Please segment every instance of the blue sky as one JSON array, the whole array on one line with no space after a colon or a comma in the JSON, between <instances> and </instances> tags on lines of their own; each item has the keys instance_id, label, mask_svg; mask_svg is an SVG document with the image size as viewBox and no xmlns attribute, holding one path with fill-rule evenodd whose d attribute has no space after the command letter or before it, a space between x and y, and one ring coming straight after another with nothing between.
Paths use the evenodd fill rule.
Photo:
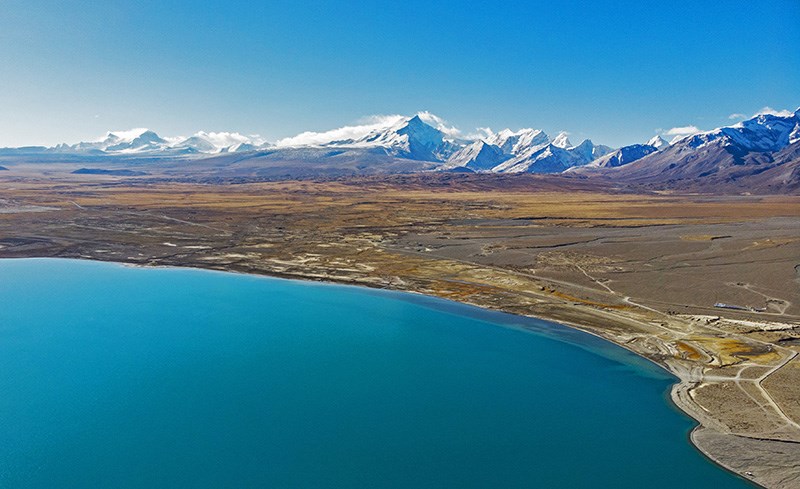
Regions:
<instances>
[{"instance_id":1,"label":"blue sky","mask_svg":"<svg viewBox=\"0 0 800 489\"><path fill-rule=\"evenodd\" d=\"M800 1L697 1L493 2L417 1L335 2L199 0L193 2L157 1L74 1L0 0L0 147L95 139L111 129L149 127L164 135L187 135L200 130L257 133L272 141L306 130L324 130L355 123L366 116L431 111L468 134L478 127L537 127L554 134L567 129L575 141L584 137L615 146L647 140L659 129L693 125L705 130L730 123L729 114L751 114L765 106L794 110L800 103Z\"/></svg>"}]
</instances>

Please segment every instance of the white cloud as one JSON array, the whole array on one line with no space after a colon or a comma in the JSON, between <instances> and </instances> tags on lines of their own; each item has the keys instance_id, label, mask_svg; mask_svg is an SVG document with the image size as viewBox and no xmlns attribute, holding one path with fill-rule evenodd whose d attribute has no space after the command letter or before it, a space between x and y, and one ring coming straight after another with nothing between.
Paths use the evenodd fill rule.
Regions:
<instances>
[{"instance_id":1,"label":"white cloud","mask_svg":"<svg viewBox=\"0 0 800 489\"><path fill-rule=\"evenodd\" d=\"M477 127L473 133L467 134L463 136L464 139L471 140L488 140L493 138L496 134L491 128L487 127Z\"/></svg>"},{"instance_id":2,"label":"white cloud","mask_svg":"<svg viewBox=\"0 0 800 489\"><path fill-rule=\"evenodd\" d=\"M765 106L752 117L755 117L761 115L772 115L782 117L788 117L793 115L793 112L786 110L776 110L768 106Z\"/></svg>"},{"instance_id":3,"label":"white cloud","mask_svg":"<svg viewBox=\"0 0 800 489\"><path fill-rule=\"evenodd\" d=\"M199 131L190 136L199 138L208 142L218 150L240 144L251 144L255 146L259 146L266 143L266 139L257 134L248 135L244 135L237 132L213 132ZM178 146L188 138L184 136L164 136L163 139L166 140L169 146Z\"/></svg>"},{"instance_id":4,"label":"white cloud","mask_svg":"<svg viewBox=\"0 0 800 489\"><path fill-rule=\"evenodd\" d=\"M741 113L733 113L728 116L728 119L732 120L745 119L746 117L746 115Z\"/></svg>"},{"instance_id":5,"label":"white cloud","mask_svg":"<svg viewBox=\"0 0 800 489\"><path fill-rule=\"evenodd\" d=\"M674 127L664 132L665 135L674 136L685 136L702 132L699 128L693 125L688 126Z\"/></svg>"},{"instance_id":6,"label":"white cloud","mask_svg":"<svg viewBox=\"0 0 800 489\"><path fill-rule=\"evenodd\" d=\"M385 115L384 114L377 114L363 117L358 120L358 125L376 125L381 126L388 127L395 124L406 117L398 114Z\"/></svg>"},{"instance_id":7,"label":"white cloud","mask_svg":"<svg viewBox=\"0 0 800 489\"><path fill-rule=\"evenodd\" d=\"M223 148L232 146L237 144L244 143L258 145L265 142L259 135L246 136L236 132L208 132L200 131L194 135L207 140L218 148Z\"/></svg>"},{"instance_id":8,"label":"white cloud","mask_svg":"<svg viewBox=\"0 0 800 489\"><path fill-rule=\"evenodd\" d=\"M285 138L276 142L276 145L281 147L292 146L320 145L334 141L350 139L357 139L365 136L374 130L385 129L400 122L405 117L400 115L374 115L363 118L358 125L347 126L327 131L319 132L307 131L292 137Z\"/></svg>"},{"instance_id":9,"label":"white cloud","mask_svg":"<svg viewBox=\"0 0 800 489\"><path fill-rule=\"evenodd\" d=\"M423 111L416 114L426 123L436 128L449 137L454 138L460 137L461 131L455 127L448 125L447 121L427 111Z\"/></svg>"},{"instance_id":10,"label":"white cloud","mask_svg":"<svg viewBox=\"0 0 800 489\"><path fill-rule=\"evenodd\" d=\"M672 136L669 144L673 144L678 141L692 135L697 133L702 132L697 126L691 125L686 126L674 127L663 132L662 135L665 136Z\"/></svg>"}]
</instances>

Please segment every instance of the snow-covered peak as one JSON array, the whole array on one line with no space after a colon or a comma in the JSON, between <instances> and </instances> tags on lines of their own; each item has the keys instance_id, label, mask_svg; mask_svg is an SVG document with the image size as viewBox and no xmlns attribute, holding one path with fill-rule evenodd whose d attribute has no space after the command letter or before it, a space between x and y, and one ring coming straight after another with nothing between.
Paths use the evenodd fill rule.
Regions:
<instances>
[{"instance_id":1,"label":"snow-covered peak","mask_svg":"<svg viewBox=\"0 0 800 489\"><path fill-rule=\"evenodd\" d=\"M576 166L584 165L613 151L613 149L604 145L595 145L590 139L586 139L576 146L566 148L567 152L576 158Z\"/></svg>"},{"instance_id":2,"label":"snow-covered peak","mask_svg":"<svg viewBox=\"0 0 800 489\"><path fill-rule=\"evenodd\" d=\"M455 139L461 137L461 131L457 128L448 124L444 119L428 111L421 111L414 115L428 125L435 128L444 134L445 137L449 139Z\"/></svg>"},{"instance_id":3,"label":"snow-covered peak","mask_svg":"<svg viewBox=\"0 0 800 489\"><path fill-rule=\"evenodd\" d=\"M156 134L153 132L146 128L135 128L128 130L108 131L104 137L95 142L114 142L116 143L125 142L129 143L147 133Z\"/></svg>"},{"instance_id":4,"label":"snow-covered peak","mask_svg":"<svg viewBox=\"0 0 800 489\"><path fill-rule=\"evenodd\" d=\"M552 142L551 144L556 147L560 148L565 149L573 147L573 146L568 137L568 132L560 132Z\"/></svg>"},{"instance_id":5,"label":"snow-covered peak","mask_svg":"<svg viewBox=\"0 0 800 489\"><path fill-rule=\"evenodd\" d=\"M241 152L256 151L272 147L273 145L270 143L265 142L257 145L257 144L245 142L241 142L222 149L219 151L224 152L234 153Z\"/></svg>"},{"instance_id":6,"label":"snow-covered peak","mask_svg":"<svg viewBox=\"0 0 800 489\"><path fill-rule=\"evenodd\" d=\"M492 134L486 139L488 143L498 146L503 152L516 155L522 153L530 148L540 146L549 143L549 137L543 131L529 128L525 128L515 132L509 129L505 129L496 133Z\"/></svg>"},{"instance_id":7,"label":"snow-covered peak","mask_svg":"<svg viewBox=\"0 0 800 489\"><path fill-rule=\"evenodd\" d=\"M414 115L413 117L401 119L388 127L376 129L372 131L365 136L354 141L341 141L333 143L344 145L352 144L361 145L366 144L384 146L393 146L399 144L406 144L411 140L415 140L420 142L433 144L442 142L444 134L437 129L427 124L421 119L419 115Z\"/></svg>"},{"instance_id":8,"label":"snow-covered peak","mask_svg":"<svg viewBox=\"0 0 800 489\"><path fill-rule=\"evenodd\" d=\"M601 145L594 145L592 141L587 139L577 146L572 146L562 132L560 144L570 144L567 148L559 147L555 142L533 147L526 151L496 166L492 171L504 173L560 173L574 167L586 165L613 150L609 147Z\"/></svg>"},{"instance_id":9,"label":"snow-covered peak","mask_svg":"<svg viewBox=\"0 0 800 489\"><path fill-rule=\"evenodd\" d=\"M800 122L798 122L792 132L790 133L789 138L789 144L793 144L799 141L800 141ZM798 119L800 119L800 116L798 116Z\"/></svg>"},{"instance_id":10,"label":"snow-covered peak","mask_svg":"<svg viewBox=\"0 0 800 489\"><path fill-rule=\"evenodd\" d=\"M419 115L415 115L399 127L396 131L398 134L410 136L408 138L415 138L421 141L433 143L440 142L443 137L443 133L434 127L424 122Z\"/></svg>"},{"instance_id":11,"label":"snow-covered peak","mask_svg":"<svg viewBox=\"0 0 800 489\"><path fill-rule=\"evenodd\" d=\"M590 163L585 167L594 168L606 168L617 167L629 164L659 150L654 145L646 144L635 144L620 148L600 157Z\"/></svg>"},{"instance_id":12,"label":"snow-covered peak","mask_svg":"<svg viewBox=\"0 0 800 489\"><path fill-rule=\"evenodd\" d=\"M138 128L129 130L107 132L103 138L90 142L82 142L71 145L61 144L53 148L52 151L63 152L98 153L127 155L134 154L173 155L198 154L205 154L240 151L253 151L268 146L263 139L257 136L246 136L233 132L210 132L200 131L189 137L173 137L163 138L153 131L145 128Z\"/></svg>"},{"instance_id":13,"label":"snow-covered peak","mask_svg":"<svg viewBox=\"0 0 800 489\"><path fill-rule=\"evenodd\" d=\"M277 146L306 147L367 148L381 148L398 157L422 160L445 162L445 166L469 162L470 166L475 166L474 159L480 154L481 166L490 160L505 162L514 159L522 162L529 161L535 154L551 158L553 164L547 163L548 172L560 168L585 164L612 150L606 146L596 145L587 140L577 147L572 144L566 133L561 133L553 142L542 130L527 128L514 131L507 128L496 133L487 128L479 129L481 135L472 138L462 137L459 130L449 126L440 118L428 112L420 112L410 117L394 116L378 116L368 119L367 123L357 126L349 126L325 132L309 132L278 141Z\"/></svg>"},{"instance_id":14,"label":"snow-covered peak","mask_svg":"<svg viewBox=\"0 0 800 489\"><path fill-rule=\"evenodd\" d=\"M184 139L180 139L170 147L177 149L184 149L192 151L196 151L202 153L209 153L218 151L216 146L205 138L199 135L195 135Z\"/></svg>"},{"instance_id":15,"label":"snow-covered peak","mask_svg":"<svg viewBox=\"0 0 800 489\"><path fill-rule=\"evenodd\" d=\"M110 152L139 152L157 149L168 141L163 139L153 131L145 129L136 136L133 131L122 132L123 136L118 133L110 133L106 139L101 145L103 151Z\"/></svg>"},{"instance_id":16,"label":"snow-covered peak","mask_svg":"<svg viewBox=\"0 0 800 489\"><path fill-rule=\"evenodd\" d=\"M665 140L662 136L656 135L647 142L646 145L651 146L659 150L663 148L667 147L671 144Z\"/></svg>"},{"instance_id":17,"label":"snow-covered peak","mask_svg":"<svg viewBox=\"0 0 800 489\"><path fill-rule=\"evenodd\" d=\"M561 148L568 149L571 153L581 156L579 157L587 163L595 159L593 155L594 149L594 145L590 139L586 139L578 145L573 147L571 145L566 147L562 146L556 146ZM568 144L570 140L566 140L566 144ZM555 142L552 144L555 146Z\"/></svg>"},{"instance_id":18,"label":"snow-covered peak","mask_svg":"<svg viewBox=\"0 0 800 489\"><path fill-rule=\"evenodd\" d=\"M454 139L458 137L459 131L454 127L450 126L441 118L429 112L422 111L412 116L393 115L373 116L364 119L361 123L321 132L307 131L292 137L284 138L276 142L276 146L281 147L392 147L402 143L399 139L399 130L410 134L428 132L429 136L437 137L430 129L437 131L443 138Z\"/></svg>"},{"instance_id":19,"label":"snow-covered peak","mask_svg":"<svg viewBox=\"0 0 800 489\"><path fill-rule=\"evenodd\" d=\"M511 157L511 156L503 152L498 146L490 144L482 140L478 140L468 145L453 153L442 168L444 170L450 170L456 168L467 168L474 171L489 171L496 166Z\"/></svg>"},{"instance_id":20,"label":"snow-covered peak","mask_svg":"<svg viewBox=\"0 0 800 489\"><path fill-rule=\"evenodd\" d=\"M257 136L247 136L234 132L211 132L199 131L192 136L185 138L174 138L169 147L174 149L192 151L200 153L214 153L229 152L252 151L264 146L265 142L263 139Z\"/></svg>"},{"instance_id":21,"label":"snow-covered peak","mask_svg":"<svg viewBox=\"0 0 800 489\"><path fill-rule=\"evenodd\" d=\"M374 116L361 125L348 126L324 132L305 132L293 137L282 139L277 142L277 147L327 147L350 148L383 148L396 155L415 159L429 160L432 158L441 159L453 152L447 149L453 144L445 139L446 133L455 134L456 129L447 127L441 118L426 112L421 112L410 117L400 116Z\"/></svg>"},{"instance_id":22,"label":"snow-covered peak","mask_svg":"<svg viewBox=\"0 0 800 489\"><path fill-rule=\"evenodd\" d=\"M456 148L453 142L445 140L445 133L425 122L420 113L409 118L401 118L395 121L390 125L376 128L360 138L335 141L324 145L338 147L369 148L377 147L384 148L398 156L418 160L434 161L447 159Z\"/></svg>"},{"instance_id":23,"label":"snow-covered peak","mask_svg":"<svg viewBox=\"0 0 800 489\"><path fill-rule=\"evenodd\" d=\"M749 119L730 126L723 127L682 138L678 142L691 148L698 148L707 144L718 141L722 144L729 145L735 145L747 151L755 151L760 152L780 150L790 144L793 137L798 137L796 132L800 119L797 114L786 111L778 113L760 113Z\"/></svg>"}]
</instances>

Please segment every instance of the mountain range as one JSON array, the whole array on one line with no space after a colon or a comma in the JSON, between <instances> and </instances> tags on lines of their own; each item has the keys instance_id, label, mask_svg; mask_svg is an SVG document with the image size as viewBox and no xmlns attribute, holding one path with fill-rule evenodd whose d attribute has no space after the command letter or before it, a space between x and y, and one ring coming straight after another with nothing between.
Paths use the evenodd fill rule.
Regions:
<instances>
[{"instance_id":1,"label":"mountain range","mask_svg":"<svg viewBox=\"0 0 800 489\"><path fill-rule=\"evenodd\" d=\"M743 192L797 192L800 188L800 108L793 113L785 114L761 114L737 124L683 137L672 144L621 165L608 164L604 169L601 159L583 168L572 170L574 174L641 185L710 191L719 186L725 186L729 190L737 189Z\"/></svg>"},{"instance_id":2,"label":"mountain range","mask_svg":"<svg viewBox=\"0 0 800 489\"><path fill-rule=\"evenodd\" d=\"M34 146L15 148L0 148L0 155L31 155L38 154L42 155L55 154L79 156L124 156L139 155L162 156L203 155L233 152L254 151L272 146L259 138L246 136L237 133L219 132L199 132L189 137L163 138L153 131L145 128L108 132L100 140L70 144L63 143L52 147Z\"/></svg>"},{"instance_id":3,"label":"mountain range","mask_svg":"<svg viewBox=\"0 0 800 489\"><path fill-rule=\"evenodd\" d=\"M492 173L512 174L523 173L554 174L649 186L712 189L714 185L732 185L745 191L749 185L764 190L785 191L800 188L800 112L760 114L736 124L678 138L669 143L660 136L616 149L585 140L575 146L564 131L552 138L539 129L503 130L466 138L442 123L441 119L425 112L408 117L397 116L377 123L320 133L306 133L271 144L258 137L224 132L199 132L189 137L165 138L148 129L109 132L96 141L45 147L3 148L0 153L4 165L18 157L26 160L91 161L112 162L146 158L150 161L184 161L184 168L201 167L205 173L223 172L264 177L333 176L360 174L425 172Z\"/></svg>"}]
</instances>

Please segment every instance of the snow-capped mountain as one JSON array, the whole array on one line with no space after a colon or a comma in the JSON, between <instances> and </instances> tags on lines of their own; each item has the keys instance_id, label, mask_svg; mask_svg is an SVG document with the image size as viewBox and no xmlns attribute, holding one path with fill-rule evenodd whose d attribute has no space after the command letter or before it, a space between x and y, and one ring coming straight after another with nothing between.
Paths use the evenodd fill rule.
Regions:
<instances>
[{"instance_id":1,"label":"snow-capped mountain","mask_svg":"<svg viewBox=\"0 0 800 489\"><path fill-rule=\"evenodd\" d=\"M800 133L800 108L792 114L787 116L771 114L760 114L748 120L742 121L732 126L724 127L684 137L675 143L695 149L713 143L731 147L735 146L750 151L762 152L767 151L777 151L797 140Z\"/></svg>"},{"instance_id":2,"label":"snow-capped mountain","mask_svg":"<svg viewBox=\"0 0 800 489\"><path fill-rule=\"evenodd\" d=\"M384 147L395 155L415 160L432 161L442 161L447 159L452 153L458 149L458 145L453 141L446 139L443 132L423 121L419 114L407 119L402 119L388 127L374 130L364 136L356 139L333 141L325 146L344 147Z\"/></svg>"},{"instance_id":3,"label":"snow-capped mountain","mask_svg":"<svg viewBox=\"0 0 800 489\"><path fill-rule=\"evenodd\" d=\"M595 145L591 140L586 139L579 145L575 147L569 147L565 148L581 160L588 162L580 164L586 164L613 151L613 148L605 145Z\"/></svg>"},{"instance_id":4,"label":"snow-capped mountain","mask_svg":"<svg viewBox=\"0 0 800 489\"><path fill-rule=\"evenodd\" d=\"M228 153L254 151L268 148L273 146L257 136L245 136L238 133L224 132L207 132L201 131L185 139L178 138L174 138L169 146L170 149L182 149L199 153Z\"/></svg>"},{"instance_id":5,"label":"snow-capped mountain","mask_svg":"<svg viewBox=\"0 0 800 489\"><path fill-rule=\"evenodd\" d=\"M647 142L646 145L651 146L659 150L670 146L670 143L661 136L660 135L656 135Z\"/></svg>"},{"instance_id":6,"label":"snow-capped mountain","mask_svg":"<svg viewBox=\"0 0 800 489\"><path fill-rule=\"evenodd\" d=\"M761 187L771 191L800 188L800 108L793 113L777 114L760 114L737 124L683 137L671 145L618 168L593 168L579 169L576 173L612 178L617 181L651 185L666 185L684 188L707 188L715 186L735 187L747 191Z\"/></svg>"},{"instance_id":7,"label":"snow-capped mountain","mask_svg":"<svg viewBox=\"0 0 800 489\"><path fill-rule=\"evenodd\" d=\"M585 166L588 168L602 168L619 167L631 163L659 150L654 145L646 144L634 144L617 149L593 161Z\"/></svg>"},{"instance_id":8,"label":"snow-capped mountain","mask_svg":"<svg viewBox=\"0 0 800 489\"><path fill-rule=\"evenodd\" d=\"M104 151L111 152L140 151L147 151L157 149L168 142L154 132L149 130L144 130L139 134L129 138L122 138L115 134L109 134L104 143Z\"/></svg>"},{"instance_id":9,"label":"snow-capped mountain","mask_svg":"<svg viewBox=\"0 0 800 489\"><path fill-rule=\"evenodd\" d=\"M644 144L636 144L625 146L615 150L611 150L606 154L593 160L593 161L585 166L585 168L611 168L623 166L631 163L670 146L668 142L659 135L656 135ZM577 171L582 167L573 167L568 171Z\"/></svg>"},{"instance_id":10,"label":"snow-capped mountain","mask_svg":"<svg viewBox=\"0 0 800 489\"><path fill-rule=\"evenodd\" d=\"M261 140L234 133L199 132L189 137L163 138L148 129L108 132L105 137L97 141L57 146L53 152L107 155L199 156L225 153L272 150L271 157L283 155L296 159L300 148L345 150L352 156L362 152L365 166L379 155L430 163L440 170L465 170L477 172L521 173L556 173L577 166L583 166L612 150L608 146L594 145L589 139L574 147L563 131L552 141L542 130L527 128L516 131L507 129L473 140L456 137L452 128L448 128L440 118L428 113L420 113L410 117L392 116L375 123L349 127L321 133L306 133L279 141L276 146L268 145ZM312 151L315 160L323 153Z\"/></svg>"},{"instance_id":11,"label":"snow-capped mountain","mask_svg":"<svg viewBox=\"0 0 800 489\"><path fill-rule=\"evenodd\" d=\"M474 171L490 171L504 161L512 157L512 155L503 151L501 147L494 145L482 140L478 140L462 148L454 153L450 157L441 168L443 170L451 170L457 168L463 168Z\"/></svg>"},{"instance_id":12,"label":"snow-capped mountain","mask_svg":"<svg viewBox=\"0 0 800 489\"><path fill-rule=\"evenodd\" d=\"M138 128L133 130L108 132L105 137L96 141L75 143L71 145L61 144L46 150L61 153L75 153L119 155L166 155L209 154L229 152L252 151L265 148L270 146L259 138L246 136L237 133L221 132L199 132L189 137L163 138L153 131L145 128Z\"/></svg>"},{"instance_id":13,"label":"snow-capped mountain","mask_svg":"<svg viewBox=\"0 0 800 489\"><path fill-rule=\"evenodd\" d=\"M564 149L568 148L573 147L572 143L570 141L566 132L560 132L552 142L553 146Z\"/></svg>"},{"instance_id":14,"label":"snow-capped mountain","mask_svg":"<svg viewBox=\"0 0 800 489\"><path fill-rule=\"evenodd\" d=\"M693 126L674 129L692 129L693 134L678 137L672 145L657 135L644 144L635 144L614 149L585 140L575 146L564 131L552 139L540 129L500 130L481 129L479 135L467 137L427 111L411 116L374 116L357 125L321 132L307 132L269 144L259 137L227 132L198 132L188 137L162 137L148 128L109 132L97 140L47 148L39 146L0 149L0 162L7 166L18 161L83 161L107 164L145 157L148 161L202 159L204 171L213 173L217 165L236 165L242 175L259 175L280 178L436 171L496 173L568 173L578 177L610 178L615 182L651 185L669 185L696 188L712 184L727 185L733 182L758 181L776 188L800 186L800 109L794 112L785 111L761 113L737 124L697 133Z\"/></svg>"},{"instance_id":15,"label":"snow-capped mountain","mask_svg":"<svg viewBox=\"0 0 800 489\"><path fill-rule=\"evenodd\" d=\"M514 132L507 128L497 133L492 133L487 137L477 141L456 152L441 169L450 170L456 168L465 168L479 172L510 173L559 173L576 166L583 166L613 150L606 146L593 144L591 140L584 140L580 145L574 146L570 141L566 132L561 132L553 141L543 131L534 129L524 129Z\"/></svg>"},{"instance_id":16,"label":"snow-capped mountain","mask_svg":"<svg viewBox=\"0 0 800 489\"><path fill-rule=\"evenodd\" d=\"M199 135L195 135L179 141L171 146L172 149L186 152L209 153L213 153L218 151L217 147L207 139Z\"/></svg>"},{"instance_id":17,"label":"snow-capped mountain","mask_svg":"<svg viewBox=\"0 0 800 489\"><path fill-rule=\"evenodd\" d=\"M514 132L509 129L505 129L486 138L486 142L499 147L503 153L513 155L518 155L534 147L545 145L549 142L548 136L541 130L527 128Z\"/></svg>"},{"instance_id":18,"label":"snow-capped mountain","mask_svg":"<svg viewBox=\"0 0 800 489\"><path fill-rule=\"evenodd\" d=\"M585 165L610 151L609 147L596 145L587 140L574 147L565 133L561 133L552 141L542 130L527 128L516 131L505 129L497 133L487 130L485 137L463 138L455 128L448 127L442 119L425 111L412 116L378 116L361 125L345 127L324 132L306 132L270 145L259 138L233 133L198 132L188 137L162 137L153 131L144 128L110 132L98 140L69 145L63 144L51 148L4 150L2 154L34 154L38 152L53 152L70 157L79 158L83 155L97 157L124 155L159 157L175 156L197 158L207 155L271 151L270 157L274 159L285 155L288 160L298 161L298 155L309 154L317 162L326 154L334 157L344 151L352 158L363 155L363 165L385 160L384 156L428 163L422 167L444 170L459 169L478 172L523 172L546 173L560 172L572 167ZM319 152L325 149L336 151Z\"/></svg>"},{"instance_id":19,"label":"snow-capped mountain","mask_svg":"<svg viewBox=\"0 0 800 489\"><path fill-rule=\"evenodd\" d=\"M61 144L52 149L59 152L86 152L93 153L97 152L118 153L143 152L160 150L168 145L167 141L154 132L144 128L139 128L126 131L122 131L108 132L104 138L96 141L88 142L82 142L71 145Z\"/></svg>"},{"instance_id":20,"label":"snow-capped mountain","mask_svg":"<svg viewBox=\"0 0 800 489\"><path fill-rule=\"evenodd\" d=\"M566 133L560 133L552 142L532 147L497 166L492 171L503 173L559 173L574 167L586 165L609 152L611 148L601 145L594 145L592 141L587 139L577 146L573 146L567 137Z\"/></svg>"}]
</instances>

